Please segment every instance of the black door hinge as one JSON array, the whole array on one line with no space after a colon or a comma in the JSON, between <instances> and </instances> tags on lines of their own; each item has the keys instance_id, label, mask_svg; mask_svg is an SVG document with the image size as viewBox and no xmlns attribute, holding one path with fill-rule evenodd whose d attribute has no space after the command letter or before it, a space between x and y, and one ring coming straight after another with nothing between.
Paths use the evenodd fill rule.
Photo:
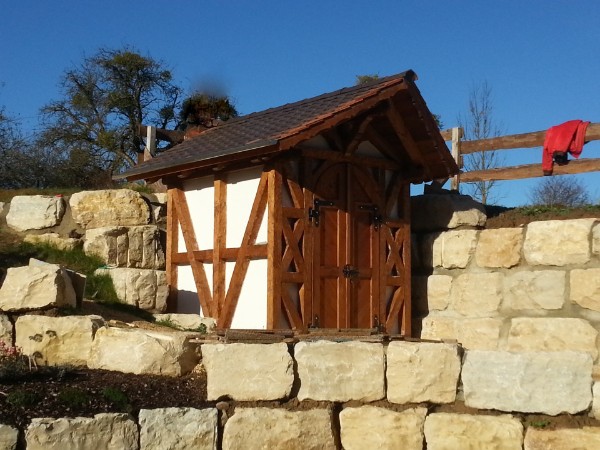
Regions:
<instances>
[{"instance_id":1,"label":"black door hinge","mask_svg":"<svg viewBox=\"0 0 600 450\"><path fill-rule=\"evenodd\" d=\"M335 204L331 201L328 201L320 199L314 199L314 207L309 208L308 215L309 221L314 223L315 226L319 226L320 220L320 206L332 206Z\"/></svg>"}]
</instances>

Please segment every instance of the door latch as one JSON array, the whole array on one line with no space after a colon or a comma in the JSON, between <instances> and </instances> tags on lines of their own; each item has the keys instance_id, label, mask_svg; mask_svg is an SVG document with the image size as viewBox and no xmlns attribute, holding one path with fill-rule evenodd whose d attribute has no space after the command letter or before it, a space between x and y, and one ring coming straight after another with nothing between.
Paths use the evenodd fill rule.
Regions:
<instances>
[{"instance_id":1,"label":"door latch","mask_svg":"<svg viewBox=\"0 0 600 450\"><path fill-rule=\"evenodd\" d=\"M308 215L309 221L314 223L315 226L319 226L320 220L320 206L332 206L335 204L331 201L328 201L320 199L314 199L314 207L309 208Z\"/></svg>"},{"instance_id":2,"label":"door latch","mask_svg":"<svg viewBox=\"0 0 600 450\"><path fill-rule=\"evenodd\" d=\"M343 267L342 272L345 278L353 279L354 278L358 277L359 273L358 269L348 264Z\"/></svg>"},{"instance_id":3,"label":"door latch","mask_svg":"<svg viewBox=\"0 0 600 450\"><path fill-rule=\"evenodd\" d=\"M372 221L375 230L378 230L383 222L383 218L379 211L379 209L377 205L372 204L368 205L360 205L359 208L361 210L371 211Z\"/></svg>"}]
</instances>

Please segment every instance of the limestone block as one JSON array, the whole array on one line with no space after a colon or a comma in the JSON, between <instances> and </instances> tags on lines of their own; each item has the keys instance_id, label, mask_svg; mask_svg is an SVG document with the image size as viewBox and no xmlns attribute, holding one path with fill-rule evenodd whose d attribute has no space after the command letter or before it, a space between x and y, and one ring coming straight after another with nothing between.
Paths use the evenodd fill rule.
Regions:
<instances>
[{"instance_id":1,"label":"limestone block","mask_svg":"<svg viewBox=\"0 0 600 450\"><path fill-rule=\"evenodd\" d=\"M28 450L55 450L74 449L97 450L138 450L138 430L136 424L128 414L103 413L96 415L92 418L61 418L57 419L45 418L34 418L26 430L25 437Z\"/></svg>"},{"instance_id":2,"label":"limestone block","mask_svg":"<svg viewBox=\"0 0 600 450\"><path fill-rule=\"evenodd\" d=\"M493 350L497 349L503 320L498 318L460 318L437 316L430 315L424 318L422 324L421 338L435 340L454 339L466 349Z\"/></svg>"},{"instance_id":3,"label":"limestone block","mask_svg":"<svg viewBox=\"0 0 600 450\"><path fill-rule=\"evenodd\" d=\"M464 273L455 278L452 284L449 309L457 312L464 316L477 317L483 317L494 315L498 310L502 300L502 289L503 275L500 273Z\"/></svg>"},{"instance_id":4,"label":"limestone block","mask_svg":"<svg viewBox=\"0 0 600 450\"><path fill-rule=\"evenodd\" d=\"M339 416L341 432L341 440L344 450L384 449L411 450L423 450L423 427L427 412L426 408L416 408L398 412L379 407L369 406L343 408Z\"/></svg>"},{"instance_id":5,"label":"limestone block","mask_svg":"<svg viewBox=\"0 0 600 450\"><path fill-rule=\"evenodd\" d=\"M529 427L525 435L524 444L524 450L588 450L600 448L600 427L584 427L580 429L575 429L569 428L563 429L545 430Z\"/></svg>"},{"instance_id":6,"label":"limestone block","mask_svg":"<svg viewBox=\"0 0 600 450\"><path fill-rule=\"evenodd\" d=\"M318 341L314 342L301 342L295 345L295 357L301 385L298 396L301 401L306 399L343 402L353 400L368 402L382 399L385 395L384 380L384 350L382 344L358 342L345 342L339 343L328 341Z\"/></svg>"},{"instance_id":7,"label":"limestone block","mask_svg":"<svg viewBox=\"0 0 600 450\"><path fill-rule=\"evenodd\" d=\"M229 418L224 428L222 450L236 450L240 449L251 450L332 450L336 448L332 430L331 411L327 409L315 409L304 411L291 411L269 408L243 408L237 407L233 416Z\"/></svg>"},{"instance_id":8,"label":"limestone block","mask_svg":"<svg viewBox=\"0 0 600 450\"><path fill-rule=\"evenodd\" d=\"M432 250L433 253L432 260L434 264L433 267L442 267L448 269L464 268L468 265L475 250L478 230L453 230L442 233L434 240Z\"/></svg>"},{"instance_id":9,"label":"limestone block","mask_svg":"<svg viewBox=\"0 0 600 450\"><path fill-rule=\"evenodd\" d=\"M92 344L88 366L93 369L113 370L127 373L178 376L188 373L195 367L199 359L194 345L189 342L190 337L185 333L176 331L163 333L140 329L130 329L107 327L98 330Z\"/></svg>"},{"instance_id":10,"label":"limestone block","mask_svg":"<svg viewBox=\"0 0 600 450\"><path fill-rule=\"evenodd\" d=\"M73 238L65 238L61 237L58 233L46 233L37 235L31 234L26 235L23 240L25 242L35 244L47 244L59 249L67 251L72 250L76 248L81 244L81 240Z\"/></svg>"},{"instance_id":11,"label":"limestone block","mask_svg":"<svg viewBox=\"0 0 600 450\"><path fill-rule=\"evenodd\" d=\"M575 303L585 308L596 311L600 311L600 268L594 268L590 269L575 269L570 272L570 298L571 302Z\"/></svg>"},{"instance_id":12,"label":"limestone block","mask_svg":"<svg viewBox=\"0 0 600 450\"><path fill-rule=\"evenodd\" d=\"M590 235L595 219L577 219L562 221L558 220L538 222L533 222L528 225L524 245L524 254L527 262L531 265L544 265L563 266L571 264L586 264L590 259Z\"/></svg>"},{"instance_id":13,"label":"limestone block","mask_svg":"<svg viewBox=\"0 0 600 450\"><path fill-rule=\"evenodd\" d=\"M590 405L592 398L591 392L592 380L592 359L589 354L569 351L553 352L528 352L514 353L502 351L487 351L473 350L466 352L461 375L464 390L465 404L474 408L556 415L562 413L574 414L586 410Z\"/></svg>"},{"instance_id":14,"label":"limestone block","mask_svg":"<svg viewBox=\"0 0 600 450\"><path fill-rule=\"evenodd\" d=\"M424 429L428 450L476 450L483 449L506 450L521 450L523 443L523 424L511 415L492 416L448 413L432 413L426 419Z\"/></svg>"},{"instance_id":15,"label":"limestone block","mask_svg":"<svg viewBox=\"0 0 600 450\"><path fill-rule=\"evenodd\" d=\"M8 210L6 202L0 202L0 216L5 213L5 209L6 211Z\"/></svg>"},{"instance_id":16,"label":"limestone block","mask_svg":"<svg viewBox=\"0 0 600 450\"><path fill-rule=\"evenodd\" d=\"M86 231L85 237L84 250L87 255L95 255L99 257L107 264L112 266L151 269L165 269L165 257L160 237L160 229L154 225L146 225L144 226L120 227L105 227L90 229Z\"/></svg>"},{"instance_id":17,"label":"limestone block","mask_svg":"<svg viewBox=\"0 0 600 450\"><path fill-rule=\"evenodd\" d=\"M6 344L10 344L13 342L13 338L14 334L13 325L8 317L4 314L0 314L0 340Z\"/></svg>"},{"instance_id":18,"label":"limestone block","mask_svg":"<svg viewBox=\"0 0 600 450\"><path fill-rule=\"evenodd\" d=\"M593 383L592 394L593 397L591 414L595 419L600 420L600 382L596 381Z\"/></svg>"},{"instance_id":19,"label":"limestone block","mask_svg":"<svg viewBox=\"0 0 600 450\"><path fill-rule=\"evenodd\" d=\"M293 361L286 344L282 343L270 344L251 344L234 343L230 344L206 344L201 347L202 361L207 373L207 400L216 400L222 397L227 397L241 401L264 400L275 400L287 398L291 391L294 380Z\"/></svg>"},{"instance_id":20,"label":"limestone block","mask_svg":"<svg viewBox=\"0 0 600 450\"><path fill-rule=\"evenodd\" d=\"M16 346L20 347L25 355L33 356L37 363L49 365L60 365L67 364L77 366L86 366L90 356L90 352L94 336L98 329L104 325L104 320L99 316L76 316L54 317L30 315L25 315L18 318L15 324Z\"/></svg>"},{"instance_id":21,"label":"limestone block","mask_svg":"<svg viewBox=\"0 0 600 450\"><path fill-rule=\"evenodd\" d=\"M199 329L204 325L206 332L212 332L216 327L216 323L215 319L202 317L197 314L183 314L170 313L166 314L153 314L157 323L162 321L167 322L182 330L194 331Z\"/></svg>"},{"instance_id":22,"label":"limestone block","mask_svg":"<svg viewBox=\"0 0 600 450\"><path fill-rule=\"evenodd\" d=\"M435 274L427 276L416 276L412 278L413 282L411 288L413 303L413 311L419 313L426 314L431 311L440 311L444 310L448 307L450 299L450 293L452 277L448 275L440 275Z\"/></svg>"},{"instance_id":23,"label":"limestone block","mask_svg":"<svg viewBox=\"0 0 600 450\"><path fill-rule=\"evenodd\" d=\"M9 212L6 217L6 221L8 226L18 231L23 231L53 227L59 224L65 212L65 204L61 196L56 196L31 195L32 196L16 196L11 200Z\"/></svg>"},{"instance_id":24,"label":"limestone block","mask_svg":"<svg viewBox=\"0 0 600 450\"><path fill-rule=\"evenodd\" d=\"M8 425L0 424L0 450L16 450L17 446L19 431L18 429Z\"/></svg>"},{"instance_id":25,"label":"limestone block","mask_svg":"<svg viewBox=\"0 0 600 450\"><path fill-rule=\"evenodd\" d=\"M461 365L457 346L452 344L408 342L394 341L389 344L387 351L387 369L386 373L388 401L395 403L417 403L421 402L444 403L450 403L455 400L458 381Z\"/></svg>"},{"instance_id":26,"label":"limestone block","mask_svg":"<svg viewBox=\"0 0 600 450\"><path fill-rule=\"evenodd\" d=\"M540 271L524 271L507 274L504 279L504 304L508 307L514 310L554 310L563 308L565 297L565 280L566 276L564 271L555 271L544 270Z\"/></svg>"},{"instance_id":27,"label":"limestone block","mask_svg":"<svg viewBox=\"0 0 600 450\"><path fill-rule=\"evenodd\" d=\"M595 224L592 230L592 250L595 255L600 255L600 223L596 223L598 224Z\"/></svg>"},{"instance_id":28,"label":"limestone block","mask_svg":"<svg viewBox=\"0 0 600 450\"><path fill-rule=\"evenodd\" d=\"M519 228L502 228L496 229L482 230L479 236L475 256L477 265L481 267L498 268L509 268L517 265L520 261L523 242L523 230Z\"/></svg>"},{"instance_id":29,"label":"limestone block","mask_svg":"<svg viewBox=\"0 0 600 450\"><path fill-rule=\"evenodd\" d=\"M74 220L85 229L113 226L126 226L147 225L150 220L150 210L147 203L140 193L126 189L112 190L85 191L73 194L70 199L71 212Z\"/></svg>"},{"instance_id":30,"label":"limestone block","mask_svg":"<svg viewBox=\"0 0 600 450\"><path fill-rule=\"evenodd\" d=\"M485 225L487 218L483 205L473 200L469 195L449 194L438 195L426 194L411 197L411 222L412 228L416 231L426 231L450 229L465 225L479 227Z\"/></svg>"},{"instance_id":31,"label":"limestone block","mask_svg":"<svg viewBox=\"0 0 600 450\"><path fill-rule=\"evenodd\" d=\"M212 450L216 448L218 418L217 409L171 408L163 408L151 410L143 409L139 411L140 440L140 450L186 450L190 449L207 450Z\"/></svg>"},{"instance_id":32,"label":"limestone block","mask_svg":"<svg viewBox=\"0 0 600 450\"><path fill-rule=\"evenodd\" d=\"M145 310L160 313L166 311L166 304L168 296L168 289L166 281L166 272L149 269L121 268L113 268L111 269L97 269L94 274L105 274L111 276L118 299L123 302Z\"/></svg>"},{"instance_id":33,"label":"limestone block","mask_svg":"<svg viewBox=\"0 0 600 450\"><path fill-rule=\"evenodd\" d=\"M167 212L167 193L154 193L146 196L151 206L152 211L152 215L155 223L159 223L163 222L166 218Z\"/></svg>"},{"instance_id":34,"label":"limestone block","mask_svg":"<svg viewBox=\"0 0 600 450\"><path fill-rule=\"evenodd\" d=\"M598 332L590 323L583 319L577 318L524 318L512 318L507 344L507 350L515 352L524 351L556 351L569 350L588 353L595 360L598 355L596 343Z\"/></svg>"},{"instance_id":35,"label":"limestone block","mask_svg":"<svg viewBox=\"0 0 600 450\"><path fill-rule=\"evenodd\" d=\"M441 237L444 233L429 233L431 234L426 234L419 237L418 242L419 252L417 252L418 255L419 267L428 268L441 267L442 263L442 243L443 239Z\"/></svg>"},{"instance_id":36,"label":"limestone block","mask_svg":"<svg viewBox=\"0 0 600 450\"><path fill-rule=\"evenodd\" d=\"M25 266L7 269L7 275L0 289L0 311L19 311L65 306L76 307L76 295L69 277L60 266L51 264Z\"/></svg>"}]
</instances>

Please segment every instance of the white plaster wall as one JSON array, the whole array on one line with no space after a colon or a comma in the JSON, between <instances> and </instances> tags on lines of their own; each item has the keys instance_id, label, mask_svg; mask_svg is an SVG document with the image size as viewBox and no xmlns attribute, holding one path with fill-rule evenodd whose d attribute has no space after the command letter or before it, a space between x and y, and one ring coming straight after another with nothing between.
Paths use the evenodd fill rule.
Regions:
<instances>
[{"instance_id":1,"label":"white plaster wall","mask_svg":"<svg viewBox=\"0 0 600 450\"><path fill-rule=\"evenodd\" d=\"M371 142L367 141L362 141L359 145L356 151L357 155L373 157L376 158L387 159Z\"/></svg>"},{"instance_id":2,"label":"white plaster wall","mask_svg":"<svg viewBox=\"0 0 600 450\"><path fill-rule=\"evenodd\" d=\"M183 187L188 205L199 249L202 250L213 248L214 220L214 178L211 176L190 180L184 182ZM181 253L186 251L185 243L180 229L179 234L178 249Z\"/></svg>"},{"instance_id":3,"label":"white plaster wall","mask_svg":"<svg viewBox=\"0 0 600 450\"><path fill-rule=\"evenodd\" d=\"M266 329L267 321L267 259L250 261L248 269L244 283L242 287L236 310L232 322L231 328L246 329ZM235 262L228 262L226 265L226 277L228 286L235 266Z\"/></svg>"},{"instance_id":4,"label":"white plaster wall","mask_svg":"<svg viewBox=\"0 0 600 450\"><path fill-rule=\"evenodd\" d=\"M226 237L227 247L240 247L248 221L259 183L262 171L262 167L258 167L239 171L228 174L227 199L227 232ZM257 236L256 244L267 243L267 222L266 220L267 212L265 209L265 214L263 218L259 232Z\"/></svg>"},{"instance_id":5,"label":"white plaster wall","mask_svg":"<svg viewBox=\"0 0 600 450\"><path fill-rule=\"evenodd\" d=\"M198 299L196 287L193 276L192 270L190 265L179 265L177 279L178 287L176 313L190 313L199 314L204 318ZM212 292L213 278L213 265L204 263L204 266L207 277L208 284Z\"/></svg>"}]
</instances>

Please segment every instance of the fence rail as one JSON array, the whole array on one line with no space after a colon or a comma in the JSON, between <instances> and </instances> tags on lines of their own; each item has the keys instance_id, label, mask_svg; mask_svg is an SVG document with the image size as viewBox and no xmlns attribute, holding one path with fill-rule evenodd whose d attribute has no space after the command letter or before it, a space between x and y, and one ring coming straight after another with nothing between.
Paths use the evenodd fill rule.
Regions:
<instances>
[{"instance_id":1,"label":"fence rail","mask_svg":"<svg viewBox=\"0 0 600 450\"><path fill-rule=\"evenodd\" d=\"M487 151L536 148L543 146L546 131L541 131L497 137L486 139L467 141L462 140L463 132L462 128L453 128L441 132L444 139L452 142L452 154L459 168L463 168L462 159L463 155ZM492 169L462 172L452 179L452 189L458 189L460 182L470 182L500 180L513 180L538 177L543 176L542 165L541 163L504 167L500 167ZM553 173L557 175L582 173L600 171L600 158L572 160L566 165L561 166L555 165ZM585 142L600 140L600 123L590 123L586 129Z\"/></svg>"}]
</instances>

